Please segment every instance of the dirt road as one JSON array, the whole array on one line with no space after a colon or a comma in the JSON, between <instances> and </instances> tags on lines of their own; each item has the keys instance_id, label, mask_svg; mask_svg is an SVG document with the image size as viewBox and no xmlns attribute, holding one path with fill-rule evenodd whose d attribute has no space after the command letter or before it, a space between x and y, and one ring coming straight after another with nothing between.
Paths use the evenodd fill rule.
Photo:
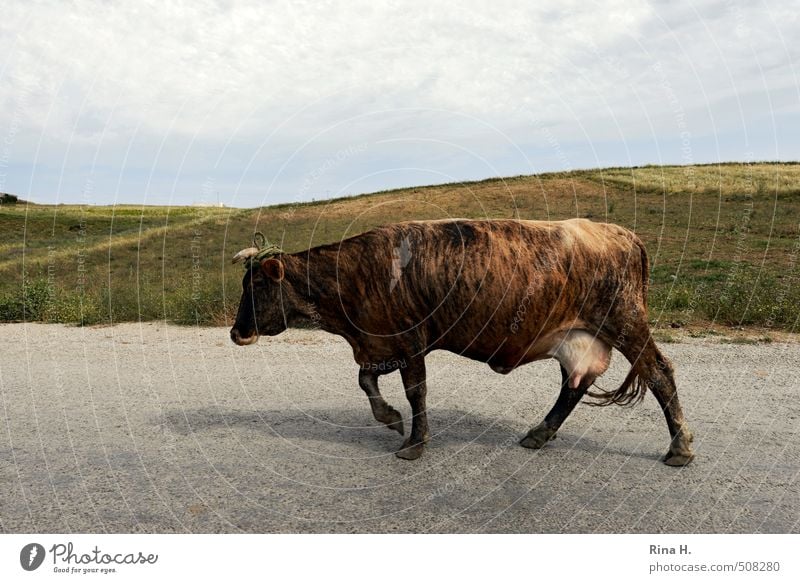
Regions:
<instances>
[{"instance_id":1,"label":"dirt road","mask_svg":"<svg viewBox=\"0 0 800 583\"><path fill-rule=\"evenodd\" d=\"M518 439L549 410L556 397L559 374L555 361L534 363L501 377L482 364L440 352L428 356L431 443L422 459L409 463L392 455L402 438L373 421L366 399L356 383L357 368L345 341L321 332L296 330L242 349L229 342L226 329L178 327L150 323L91 328L28 324L0 325L0 530L12 532L800 532L800 419L799 392L800 344L732 345L701 339L661 346L675 364L680 395L695 437L696 461L684 469L665 467L659 460L669 442L665 422L652 396L634 408L580 406L549 445L537 452L517 446ZM409 419L410 412L397 374L381 378L384 396ZM599 384L615 387L627 370L617 353L612 368Z\"/></svg>"}]
</instances>

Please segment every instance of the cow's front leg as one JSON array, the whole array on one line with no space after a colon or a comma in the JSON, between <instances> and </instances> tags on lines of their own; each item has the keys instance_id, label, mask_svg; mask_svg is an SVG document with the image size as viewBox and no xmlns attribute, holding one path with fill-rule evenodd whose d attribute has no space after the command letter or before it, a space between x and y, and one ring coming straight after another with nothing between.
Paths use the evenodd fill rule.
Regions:
<instances>
[{"instance_id":1,"label":"cow's front leg","mask_svg":"<svg viewBox=\"0 0 800 583\"><path fill-rule=\"evenodd\" d=\"M371 409L376 420L384 424L390 429L397 431L400 435L404 435L403 419L399 412L386 403L379 391L377 380L377 375L367 370L362 369L359 373L359 384L362 389L368 396Z\"/></svg>"},{"instance_id":2,"label":"cow's front leg","mask_svg":"<svg viewBox=\"0 0 800 583\"><path fill-rule=\"evenodd\" d=\"M400 450L396 452L397 457L409 460L417 459L422 455L425 443L429 442L429 435L425 402L426 390L426 374L423 356L415 359L409 359L409 365L401 369L401 374L406 394L411 406L413 417L411 434L403 444Z\"/></svg>"}]
</instances>

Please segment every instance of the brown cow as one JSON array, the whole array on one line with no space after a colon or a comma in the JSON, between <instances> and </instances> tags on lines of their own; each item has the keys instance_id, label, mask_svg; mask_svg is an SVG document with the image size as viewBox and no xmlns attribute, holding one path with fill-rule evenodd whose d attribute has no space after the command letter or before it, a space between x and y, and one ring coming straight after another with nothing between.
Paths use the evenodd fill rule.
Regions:
<instances>
[{"instance_id":1,"label":"brown cow","mask_svg":"<svg viewBox=\"0 0 800 583\"><path fill-rule=\"evenodd\" d=\"M441 348L485 363L503 375L533 360L555 358L561 364L562 388L553 409L520 442L525 447L540 448L552 438L568 415L587 392L599 404L628 404L640 400L649 387L662 407L672 439L664 463L682 467L693 459L690 435L678 399L671 365L652 340L647 319L648 258L640 238L619 226L577 219L558 222L459 219L409 222L385 226L339 242L288 255L277 249L251 248L238 253L234 260L247 260L242 295L231 338L238 345L252 344L261 335L273 336L294 325L310 323L347 339L360 366L359 385L368 395L374 418L403 435L403 417L382 398L378 388L378 377L399 369L413 413L412 432L396 455L405 459L418 459L429 437L425 404L426 386L425 354ZM607 370L612 346L620 351L633 366L621 386L615 391L588 391L595 379Z\"/></svg>"}]
</instances>

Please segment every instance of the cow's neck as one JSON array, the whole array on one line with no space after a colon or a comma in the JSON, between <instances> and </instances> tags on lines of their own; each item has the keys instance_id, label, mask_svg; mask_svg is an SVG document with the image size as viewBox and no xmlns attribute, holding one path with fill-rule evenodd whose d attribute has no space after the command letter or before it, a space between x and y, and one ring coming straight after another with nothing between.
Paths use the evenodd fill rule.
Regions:
<instances>
[{"instance_id":1,"label":"cow's neck","mask_svg":"<svg viewBox=\"0 0 800 583\"><path fill-rule=\"evenodd\" d=\"M283 256L286 282L294 297L291 298L293 316L290 325L311 326L321 328L327 331L342 334L347 326L347 319L343 316L338 288L335 264L331 267L323 257L311 250Z\"/></svg>"}]
</instances>

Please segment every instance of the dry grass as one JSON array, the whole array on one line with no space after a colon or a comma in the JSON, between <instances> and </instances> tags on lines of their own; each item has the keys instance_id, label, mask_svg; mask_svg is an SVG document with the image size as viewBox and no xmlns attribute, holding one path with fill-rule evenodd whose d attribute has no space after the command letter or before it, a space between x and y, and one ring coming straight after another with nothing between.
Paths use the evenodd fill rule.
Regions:
<instances>
[{"instance_id":1,"label":"dry grass","mask_svg":"<svg viewBox=\"0 0 800 583\"><path fill-rule=\"evenodd\" d=\"M175 321L225 324L239 297L241 270L229 265L230 255L250 242L254 230L261 230L289 252L335 241L381 224L411 219L457 217L557 219L579 216L622 224L636 231L648 245L652 267L651 317L655 325L758 325L767 329L794 330L798 323L798 271L800 199L800 164L726 164L709 166L622 168L529 176L398 190L320 202L241 210L187 207L92 207L21 205L0 207L0 277L0 319L33 319L74 322L107 322L162 318Z\"/></svg>"}]
</instances>

